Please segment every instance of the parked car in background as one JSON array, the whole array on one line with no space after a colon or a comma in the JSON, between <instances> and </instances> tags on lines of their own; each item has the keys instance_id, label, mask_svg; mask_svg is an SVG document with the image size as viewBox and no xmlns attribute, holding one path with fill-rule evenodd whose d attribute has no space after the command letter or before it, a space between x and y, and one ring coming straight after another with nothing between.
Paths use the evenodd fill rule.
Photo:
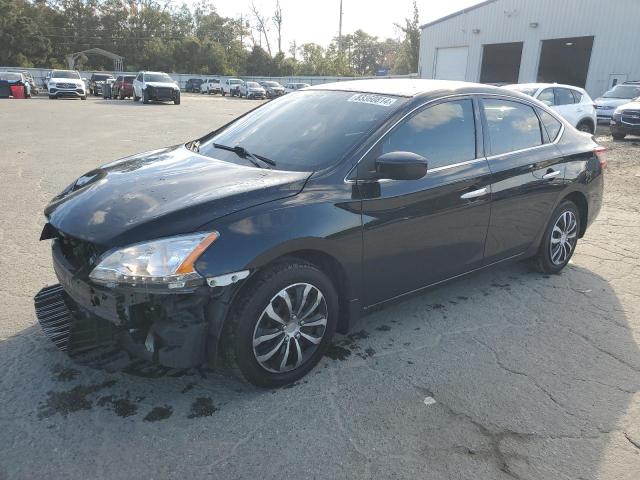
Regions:
<instances>
[{"instance_id":1,"label":"parked car in background","mask_svg":"<svg viewBox=\"0 0 640 480\"><path fill-rule=\"evenodd\" d=\"M80 98L85 101L87 97L87 91L84 83L78 71L74 70L53 70L50 74L47 84L49 99L56 99L61 97L70 98Z\"/></svg>"},{"instance_id":2,"label":"parked car in background","mask_svg":"<svg viewBox=\"0 0 640 480\"><path fill-rule=\"evenodd\" d=\"M545 105L515 91L469 83L411 79L344 81L317 86L273 100L192 142L129 157L90 171L57 195L45 209L46 223L39 238L52 241L52 261L60 284L44 288L36 297L36 313L45 333L72 357L91 338L128 351L132 355L173 368L193 368L217 359L221 350L236 374L257 385L269 387L291 384L306 374L322 359L335 331L346 332L363 312L429 287L492 266L529 258L537 270L553 275L564 269L601 208L605 165L599 145Z\"/></svg>"},{"instance_id":3,"label":"parked car in background","mask_svg":"<svg viewBox=\"0 0 640 480\"><path fill-rule=\"evenodd\" d=\"M617 140L622 140L628 135L636 135L640 136L640 96L633 101L619 106L614 110L610 124L610 130L613 138Z\"/></svg>"},{"instance_id":4,"label":"parked car in background","mask_svg":"<svg viewBox=\"0 0 640 480\"><path fill-rule=\"evenodd\" d=\"M136 76L133 82L133 100L137 101L141 99L145 105L151 101L165 101L163 100L173 101L176 105L180 104L180 89L176 82L167 74L163 72L152 72L142 71Z\"/></svg>"},{"instance_id":5,"label":"parked car in background","mask_svg":"<svg viewBox=\"0 0 640 480\"><path fill-rule=\"evenodd\" d=\"M24 90L25 98L31 98L31 86L22 72L14 72L0 71L0 79L8 82L9 86L23 86Z\"/></svg>"},{"instance_id":6,"label":"parked car in background","mask_svg":"<svg viewBox=\"0 0 640 480\"><path fill-rule=\"evenodd\" d=\"M109 74L99 73L95 73L91 75L89 83L89 90L92 95L97 96L102 95L102 87L105 82L110 79L114 79L113 75Z\"/></svg>"},{"instance_id":7,"label":"parked car in background","mask_svg":"<svg viewBox=\"0 0 640 480\"><path fill-rule=\"evenodd\" d=\"M617 85L595 100L597 115L598 120L608 122L612 119L613 113L619 106L623 105L640 96L640 84L636 84L635 82L629 82L627 83L619 84Z\"/></svg>"},{"instance_id":8,"label":"parked car in background","mask_svg":"<svg viewBox=\"0 0 640 480\"><path fill-rule=\"evenodd\" d=\"M221 90L222 96L230 95L231 96L235 96L239 94L239 90L240 86L243 82L242 80L235 78L226 78L221 81Z\"/></svg>"},{"instance_id":9,"label":"parked car in background","mask_svg":"<svg viewBox=\"0 0 640 480\"><path fill-rule=\"evenodd\" d=\"M221 93L221 89L220 80L217 78L211 78L205 80L200 87L200 93L205 94L214 94Z\"/></svg>"},{"instance_id":10,"label":"parked car in background","mask_svg":"<svg viewBox=\"0 0 640 480\"><path fill-rule=\"evenodd\" d=\"M135 75L121 75L116 78L114 85L113 83L112 91L113 97L123 100L126 98L129 98L133 96L133 82L135 78Z\"/></svg>"},{"instance_id":11,"label":"parked car in background","mask_svg":"<svg viewBox=\"0 0 640 480\"><path fill-rule=\"evenodd\" d=\"M30 86L30 95L38 95L39 93L39 89L31 73L27 71L22 71L21 73L23 74L26 80Z\"/></svg>"},{"instance_id":12,"label":"parked car in background","mask_svg":"<svg viewBox=\"0 0 640 480\"><path fill-rule=\"evenodd\" d=\"M280 83L273 81L263 81L258 83L265 89L267 98L275 98L284 95L285 91L284 87Z\"/></svg>"},{"instance_id":13,"label":"parked car in background","mask_svg":"<svg viewBox=\"0 0 640 480\"><path fill-rule=\"evenodd\" d=\"M204 80L199 78L190 78L192 79L188 79L185 85L185 92L194 93L200 93L201 89L200 91L201 86L204 82Z\"/></svg>"},{"instance_id":14,"label":"parked car in background","mask_svg":"<svg viewBox=\"0 0 640 480\"><path fill-rule=\"evenodd\" d=\"M289 93L300 89L309 87L311 85L304 83L289 83L285 84L284 89L285 93Z\"/></svg>"},{"instance_id":15,"label":"parked car in background","mask_svg":"<svg viewBox=\"0 0 640 480\"><path fill-rule=\"evenodd\" d=\"M537 99L557 112L578 130L594 134L597 123L596 110L593 101L586 91L581 88L568 85L541 83L532 83L528 84L520 84L506 85L505 88L523 93Z\"/></svg>"},{"instance_id":16,"label":"parked car in background","mask_svg":"<svg viewBox=\"0 0 640 480\"><path fill-rule=\"evenodd\" d=\"M247 81L240 84L239 91L239 97L245 97L248 99L262 99L266 98L266 93L264 88L256 82L252 81Z\"/></svg>"}]
</instances>

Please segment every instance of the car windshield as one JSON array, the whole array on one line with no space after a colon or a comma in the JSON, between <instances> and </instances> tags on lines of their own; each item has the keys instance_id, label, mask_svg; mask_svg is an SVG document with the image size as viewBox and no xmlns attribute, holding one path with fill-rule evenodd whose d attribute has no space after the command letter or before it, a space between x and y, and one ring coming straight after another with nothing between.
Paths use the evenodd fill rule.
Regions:
<instances>
[{"instance_id":1,"label":"car windshield","mask_svg":"<svg viewBox=\"0 0 640 480\"><path fill-rule=\"evenodd\" d=\"M149 73L144 75L144 80L147 82L173 82L172 78L168 75L164 73Z\"/></svg>"},{"instance_id":2,"label":"car windshield","mask_svg":"<svg viewBox=\"0 0 640 480\"><path fill-rule=\"evenodd\" d=\"M6 80L10 82L14 82L23 80L22 79L22 77L20 73L7 72L0 72L0 80Z\"/></svg>"},{"instance_id":3,"label":"car windshield","mask_svg":"<svg viewBox=\"0 0 640 480\"><path fill-rule=\"evenodd\" d=\"M133 83L133 81L135 77L133 76L126 76L128 77L124 77L124 83Z\"/></svg>"},{"instance_id":4,"label":"car windshield","mask_svg":"<svg viewBox=\"0 0 640 480\"><path fill-rule=\"evenodd\" d=\"M270 87L280 87L281 85L279 83L275 82L263 82L262 85Z\"/></svg>"},{"instance_id":5,"label":"car windshield","mask_svg":"<svg viewBox=\"0 0 640 480\"><path fill-rule=\"evenodd\" d=\"M513 87L509 87L509 89L525 94L525 95L532 96L537 92L538 88L532 87L522 87L514 86L516 87L511 86Z\"/></svg>"},{"instance_id":6,"label":"car windshield","mask_svg":"<svg viewBox=\"0 0 640 480\"><path fill-rule=\"evenodd\" d=\"M229 84L241 84L242 82L242 80L235 80L231 79L233 80L229 80Z\"/></svg>"},{"instance_id":7,"label":"car windshield","mask_svg":"<svg viewBox=\"0 0 640 480\"><path fill-rule=\"evenodd\" d=\"M602 98L611 98L628 99L632 99L640 96L640 86L622 85L618 85L604 94Z\"/></svg>"},{"instance_id":8,"label":"car windshield","mask_svg":"<svg viewBox=\"0 0 640 480\"><path fill-rule=\"evenodd\" d=\"M316 171L336 163L353 147L365 138L369 132L391 115L405 102L405 98L338 91L301 91L270 102L239 119L201 145L200 150L202 154L228 161L245 164L247 159L239 158L235 153L215 148L213 143L234 147L241 146L253 154L266 157L276 162L278 169L298 171Z\"/></svg>"},{"instance_id":9,"label":"car windshield","mask_svg":"<svg viewBox=\"0 0 640 480\"><path fill-rule=\"evenodd\" d=\"M94 81L105 81L105 80L113 78L111 75L103 74L98 74L93 76Z\"/></svg>"},{"instance_id":10,"label":"car windshield","mask_svg":"<svg viewBox=\"0 0 640 480\"><path fill-rule=\"evenodd\" d=\"M78 72L72 71L53 71L51 75L51 78L56 78L75 79L80 79L80 76Z\"/></svg>"},{"instance_id":11,"label":"car windshield","mask_svg":"<svg viewBox=\"0 0 640 480\"><path fill-rule=\"evenodd\" d=\"M253 82L247 82L246 84L247 86L252 88L256 88L261 87L257 84L259 83Z\"/></svg>"},{"instance_id":12,"label":"car windshield","mask_svg":"<svg viewBox=\"0 0 640 480\"><path fill-rule=\"evenodd\" d=\"M203 80L199 79L190 79L191 83L195 84L199 84L203 83Z\"/></svg>"}]
</instances>

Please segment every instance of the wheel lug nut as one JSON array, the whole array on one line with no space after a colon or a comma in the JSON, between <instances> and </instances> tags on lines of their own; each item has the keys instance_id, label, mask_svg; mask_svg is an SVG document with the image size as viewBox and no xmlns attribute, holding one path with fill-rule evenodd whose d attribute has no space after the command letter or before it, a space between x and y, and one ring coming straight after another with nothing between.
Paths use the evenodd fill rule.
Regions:
<instances>
[{"instance_id":1,"label":"wheel lug nut","mask_svg":"<svg viewBox=\"0 0 640 480\"><path fill-rule=\"evenodd\" d=\"M301 333L297 333L296 336L297 339L299 339L301 335L299 334Z\"/></svg>"},{"instance_id":2,"label":"wheel lug nut","mask_svg":"<svg viewBox=\"0 0 640 480\"><path fill-rule=\"evenodd\" d=\"M305 322L304 321L300 321L299 324L300 326L304 326Z\"/></svg>"}]
</instances>

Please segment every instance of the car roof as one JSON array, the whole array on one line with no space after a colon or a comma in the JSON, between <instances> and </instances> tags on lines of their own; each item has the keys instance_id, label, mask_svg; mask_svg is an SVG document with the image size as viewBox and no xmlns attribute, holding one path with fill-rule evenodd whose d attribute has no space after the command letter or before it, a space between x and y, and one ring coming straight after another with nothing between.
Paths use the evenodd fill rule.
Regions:
<instances>
[{"instance_id":1,"label":"car roof","mask_svg":"<svg viewBox=\"0 0 640 480\"><path fill-rule=\"evenodd\" d=\"M519 88L517 87L526 88L539 88L537 89L544 88L564 88L582 91L584 90L580 87L565 84L551 83L521 83L519 84L515 84L505 85L504 88Z\"/></svg>"},{"instance_id":2,"label":"car roof","mask_svg":"<svg viewBox=\"0 0 640 480\"><path fill-rule=\"evenodd\" d=\"M473 90L477 90L479 93L500 92L504 90L498 87L468 82L441 80L419 79L367 79L361 80L347 81L316 85L307 87L307 90L327 90L344 91L409 97L413 97L419 95L445 91L455 93L468 93Z\"/></svg>"}]
</instances>

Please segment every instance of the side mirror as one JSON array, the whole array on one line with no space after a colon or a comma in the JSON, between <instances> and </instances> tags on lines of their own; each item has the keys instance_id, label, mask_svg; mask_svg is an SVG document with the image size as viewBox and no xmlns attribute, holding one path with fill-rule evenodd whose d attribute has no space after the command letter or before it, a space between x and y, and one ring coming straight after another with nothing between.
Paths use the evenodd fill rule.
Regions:
<instances>
[{"instance_id":1,"label":"side mirror","mask_svg":"<svg viewBox=\"0 0 640 480\"><path fill-rule=\"evenodd\" d=\"M423 157L415 153L402 151L396 151L384 154L377 159L375 163L376 171L379 179L406 180L417 180L423 178L427 172L427 160Z\"/></svg>"}]
</instances>

